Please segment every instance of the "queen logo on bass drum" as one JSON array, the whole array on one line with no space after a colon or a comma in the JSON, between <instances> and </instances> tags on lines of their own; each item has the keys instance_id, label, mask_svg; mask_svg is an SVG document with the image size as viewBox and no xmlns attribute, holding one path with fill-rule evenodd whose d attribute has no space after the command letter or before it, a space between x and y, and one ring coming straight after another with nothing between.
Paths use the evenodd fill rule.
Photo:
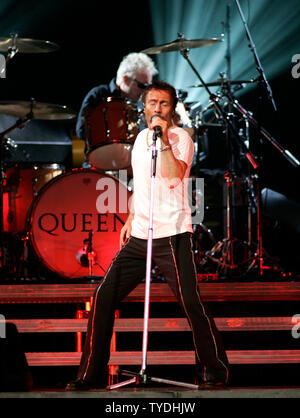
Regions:
<instances>
[{"instance_id":1,"label":"queen logo on bass drum","mask_svg":"<svg viewBox=\"0 0 300 418\"><path fill-rule=\"evenodd\" d=\"M52 213L42 213L38 219L38 223L40 230L54 236L60 231L68 233L77 231L82 232L117 232L120 230L119 225L124 226L124 220L116 213L111 214L103 213L96 215L92 213L75 213L71 214L65 213L58 214Z\"/></svg>"}]
</instances>

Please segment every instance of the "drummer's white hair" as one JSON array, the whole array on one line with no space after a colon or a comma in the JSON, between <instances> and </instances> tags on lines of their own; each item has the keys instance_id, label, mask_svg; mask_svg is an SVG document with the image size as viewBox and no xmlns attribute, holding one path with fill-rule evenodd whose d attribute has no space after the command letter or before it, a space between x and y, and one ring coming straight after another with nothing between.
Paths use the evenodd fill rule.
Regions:
<instances>
[{"instance_id":1,"label":"drummer's white hair","mask_svg":"<svg viewBox=\"0 0 300 418\"><path fill-rule=\"evenodd\" d=\"M130 53L124 57L119 66L117 73L116 83L119 85L122 83L122 79L125 75L134 79L137 73L143 70L145 70L153 76L158 73L158 70L156 69L154 61L147 55L143 53Z\"/></svg>"}]
</instances>

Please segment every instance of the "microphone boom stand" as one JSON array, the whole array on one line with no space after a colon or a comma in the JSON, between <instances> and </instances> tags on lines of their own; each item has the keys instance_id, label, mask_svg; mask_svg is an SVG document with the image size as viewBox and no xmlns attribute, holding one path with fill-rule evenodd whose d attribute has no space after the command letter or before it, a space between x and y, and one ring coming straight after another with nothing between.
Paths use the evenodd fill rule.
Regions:
<instances>
[{"instance_id":1,"label":"microphone boom stand","mask_svg":"<svg viewBox=\"0 0 300 418\"><path fill-rule=\"evenodd\" d=\"M181 382L149 376L147 373L147 355L148 343L149 321L150 295L151 271L152 261L153 227L153 213L154 201L155 181L156 169L157 155L156 140L159 135L154 132L153 137L153 142L151 148L152 153L151 166L151 178L150 201L149 223L148 236L147 249L146 272L145 289L144 312L143 337L142 356L142 363L140 372L138 373L122 370L117 371L122 375L132 377L132 378L125 381L108 386L107 389L112 390L132 384L141 384L145 385L149 382L162 383L176 386L180 386L195 390L199 389L198 385Z\"/></svg>"}]
</instances>

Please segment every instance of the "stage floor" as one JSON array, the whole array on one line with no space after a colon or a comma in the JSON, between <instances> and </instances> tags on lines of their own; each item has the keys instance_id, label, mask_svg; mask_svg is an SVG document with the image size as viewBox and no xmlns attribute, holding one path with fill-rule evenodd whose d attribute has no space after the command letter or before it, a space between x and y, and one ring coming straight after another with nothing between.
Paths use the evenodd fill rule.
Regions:
<instances>
[{"instance_id":1,"label":"stage floor","mask_svg":"<svg viewBox=\"0 0 300 418\"><path fill-rule=\"evenodd\" d=\"M229 398L300 398L300 385L296 387L229 387L225 389L211 390L192 390L174 387L144 388L135 387L127 388L121 388L113 391L104 389L85 391L68 392L63 389L59 390L55 389L48 389L36 390L28 392L0 392L0 398L101 398L106 399L108 403L110 399L112 400L117 399L121 400L130 399L171 399L175 400L190 399L218 398L222 399Z\"/></svg>"}]
</instances>

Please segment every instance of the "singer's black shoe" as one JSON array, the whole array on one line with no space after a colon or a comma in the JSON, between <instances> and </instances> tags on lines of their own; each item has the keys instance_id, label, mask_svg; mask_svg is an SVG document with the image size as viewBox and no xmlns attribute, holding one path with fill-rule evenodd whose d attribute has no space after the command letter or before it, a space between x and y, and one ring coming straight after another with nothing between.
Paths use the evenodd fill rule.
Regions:
<instances>
[{"instance_id":1,"label":"singer's black shoe","mask_svg":"<svg viewBox=\"0 0 300 418\"><path fill-rule=\"evenodd\" d=\"M223 390L227 388L227 387L226 383L222 382L212 381L208 381L200 384L199 383L198 390Z\"/></svg>"},{"instance_id":2,"label":"singer's black shoe","mask_svg":"<svg viewBox=\"0 0 300 418\"><path fill-rule=\"evenodd\" d=\"M81 379L77 379L74 381L72 381L68 383L65 389L67 391L87 391L91 389L96 389L96 387L90 383L85 381Z\"/></svg>"},{"instance_id":3,"label":"singer's black shoe","mask_svg":"<svg viewBox=\"0 0 300 418\"><path fill-rule=\"evenodd\" d=\"M206 367L204 373L204 368L200 367L196 367L197 372L196 379L199 386L198 387L199 390L211 390L226 389L228 381L228 373L225 371L213 368Z\"/></svg>"}]
</instances>

